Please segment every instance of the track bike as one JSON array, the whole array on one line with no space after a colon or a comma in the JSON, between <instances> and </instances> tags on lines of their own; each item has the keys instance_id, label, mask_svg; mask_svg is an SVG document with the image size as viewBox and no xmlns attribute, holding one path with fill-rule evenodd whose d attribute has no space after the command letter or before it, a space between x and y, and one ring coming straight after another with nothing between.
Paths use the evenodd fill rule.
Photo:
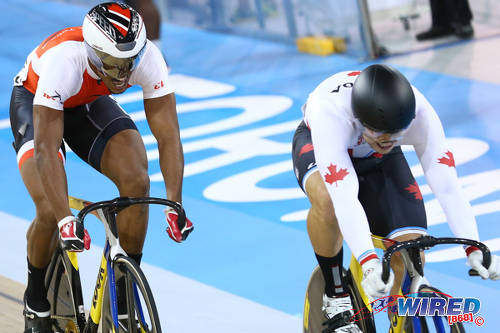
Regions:
<instances>
[{"instance_id":1,"label":"track bike","mask_svg":"<svg viewBox=\"0 0 500 333\"><path fill-rule=\"evenodd\" d=\"M406 295L412 297L419 296L449 298L450 296L430 285L424 277L423 266L420 251L429 249L436 245L447 244L456 244L469 245L479 248L483 253L483 265L488 268L491 262L491 255L487 246L480 242L469 239L425 236L412 240L400 242L372 235L374 246L385 251L382 262L383 268L383 280L387 282L390 272L390 261L395 252L400 252L406 271L399 296ZM366 333L376 332L372 306L362 288L361 283L363 275L361 267L353 256L349 268L343 271L346 284L352 300L354 315L351 319L349 316L339 319L345 322L355 321L362 331ZM304 332L333 332L337 324L333 322L326 326L321 325L326 321L321 310L321 298L324 291L324 282L320 268L316 267L309 282L304 311ZM427 333L431 332L444 333L448 331L452 333L461 333L466 331L460 321L448 326L441 316L436 315L431 317L417 316L408 317L395 315L390 318L389 333ZM478 275L476 271L471 269L469 275L474 276ZM433 331L431 325L427 319L432 319Z\"/></svg>"},{"instance_id":2,"label":"track bike","mask_svg":"<svg viewBox=\"0 0 500 333\"><path fill-rule=\"evenodd\" d=\"M178 214L180 222L185 219L185 213L183 209L178 203L160 198L146 197L121 197L110 200L93 203L73 197L69 197L70 207L79 211L76 221L83 223L87 214L92 213L103 223L106 236L106 241L91 302L90 311L87 320L84 307L77 255L76 253L63 250L58 243L47 270L45 282L48 292L48 299L51 304L51 316L54 332L69 333L97 333L100 322L102 332L126 333L161 333L160 321L152 293L146 278L139 266L133 259L129 258L120 245L117 229L116 216L122 210L130 206L140 204L156 204L163 205L173 208ZM118 313L119 305L126 310L125 315Z\"/></svg>"}]
</instances>

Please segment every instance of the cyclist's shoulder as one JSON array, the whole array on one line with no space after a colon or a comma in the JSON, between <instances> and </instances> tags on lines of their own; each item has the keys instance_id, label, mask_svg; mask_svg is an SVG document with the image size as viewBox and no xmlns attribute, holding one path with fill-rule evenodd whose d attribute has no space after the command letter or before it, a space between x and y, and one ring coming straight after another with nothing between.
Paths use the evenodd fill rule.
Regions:
<instances>
[{"instance_id":1,"label":"cyclist's shoulder","mask_svg":"<svg viewBox=\"0 0 500 333\"><path fill-rule=\"evenodd\" d=\"M149 98L157 97L168 94L173 91L169 78L168 68L161 51L154 43L148 40L143 51L137 67L132 73L129 83L132 85L138 85L142 87L145 94L144 97Z\"/></svg>"},{"instance_id":2,"label":"cyclist's shoulder","mask_svg":"<svg viewBox=\"0 0 500 333\"><path fill-rule=\"evenodd\" d=\"M344 71L332 75L324 80L313 90L309 96L309 99L321 101L322 103L331 104L333 109L350 109L350 101L353 85L358 73L357 71Z\"/></svg>"},{"instance_id":3,"label":"cyclist's shoulder","mask_svg":"<svg viewBox=\"0 0 500 333\"><path fill-rule=\"evenodd\" d=\"M65 58L74 55L75 52L82 53L83 49L83 36L82 32L81 27L69 27L54 33L48 37L43 41L36 47L35 52L38 58L42 58L46 53L50 55L51 54L56 53Z\"/></svg>"},{"instance_id":4,"label":"cyclist's shoulder","mask_svg":"<svg viewBox=\"0 0 500 333\"><path fill-rule=\"evenodd\" d=\"M318 85L314 90L314 92L323 91L330 92L336 89L338 85L344 85L352 87L352 85L356 79L360 72L361 71L350 70L348 71L344 71L335 73L321 81Z\"/></svg>"},{"instance_id":5,"label":"cyclist's shoulder","mask_svg":"<svg viewBox=\"0 0 500 333\"><path fill-rule=\"evenodd\" d=\"M137 68L138 71L148 71L157 68L158 64L165 63L162 52L152 41L148 40L144 48L143 53L141 57L140 62Z\"/></svg>"},{"instance_id":6,"label":"cyclist's shoulder","mask_svg":"<svg viewBox=\"0 0 500 333\"><path fill-rule=\"evenodd\" d=\"M60 38L56 38L41 43L30 56L33 68L37 72L42 72L49 74L56 72L62 72L69 76L76 72L77 75L81 74L86 67L85 65L87 57L83 42L77 39Z\"/></svg>"}]
</instances>

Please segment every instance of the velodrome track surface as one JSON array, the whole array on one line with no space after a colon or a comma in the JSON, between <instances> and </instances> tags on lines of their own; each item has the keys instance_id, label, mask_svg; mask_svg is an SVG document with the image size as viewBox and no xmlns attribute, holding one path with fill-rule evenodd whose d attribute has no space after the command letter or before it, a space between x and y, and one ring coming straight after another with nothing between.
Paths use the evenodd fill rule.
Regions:
<instances>
[{"instance_id":1,"label":"velodrome track surface","mask_svg":"<svg viewBox=\"0 0 500 333\"><path fill-rule=\"evenodd\" d=\"M305 228L305 214L309 204L298 188L292 172L290 151L293 132L301 117L300 108L308 93L322 80L337 71L363 68L369 64L342 55L323 58L298 54L292 46L163 25L164 51L172 68L172 82L176 87L180 125L186 160L184 187L184 205L196 228L185 244L175 244L166 236L162 210L153 208L142 265L151 282L165 328L171 332L300 332L304 290L315 261ZM500 205L499 101L500 68L494 61L499 38L465 43L442 49L386 60L395 65L427 96L441 117L454 152L461 183L473 205L482 238L498 255L500 248L500 229L498 224ZM19 304L26 277L25 232L34 214L33 206L19 176L13 149L8 114L12 78L22 66L26 55L49 34L67 26L79 25L87 9L58 3L18 0L0 3L0 11L9 14L0 24L0 32L5 45L0 52L0 157L2 166L0 199L0 274L7 278L0 279L0 332L20 331L22 323ZM434 285L457 297L479 297L485 324L481 329L466 323L467 332L493 332L500 323L496 302L500 297L500 283L466 277L465 259L459 248L431 251L427 257L426 275ZM118 195L113 185L70 152L66 164L71 194L93 201L108 199ZM156 147L143 116L140 90L133 88L117 98L137 123L146 145L152 182L151 196L164 196L164 188L160 180ZM94 218L86 224L93 238L92 250L79 256L85 293L88 303L97 272L97 264L104 242L102 228ZM451 235L440 210L418 167L415 154L406 152L427 204L430 234L440 236ZM384 315L377 315L379 328L385 324ZM469 55L457 65L458 55ZM351 254L346 250L346 262Z\"/></svg>"}]
</instances>

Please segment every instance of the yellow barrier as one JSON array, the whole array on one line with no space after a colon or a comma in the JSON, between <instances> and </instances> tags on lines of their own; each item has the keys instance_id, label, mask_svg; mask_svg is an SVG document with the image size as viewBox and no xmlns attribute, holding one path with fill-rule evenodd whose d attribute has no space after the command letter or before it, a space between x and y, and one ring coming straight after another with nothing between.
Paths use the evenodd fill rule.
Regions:
<instances>
[{"instance_id":1,"label":"yellow barrier","mask_svg":"<svg viewBox=\"0 0 500 333\"><path fill-rule=\"evenodd\" d=\"M298 50L301 52L325 56L330 54L335 53L345 52L346 48L345 39L338 37L330 37L310 36L305 37L297 38L296 42Z\"/></svg>"}]
</instances>

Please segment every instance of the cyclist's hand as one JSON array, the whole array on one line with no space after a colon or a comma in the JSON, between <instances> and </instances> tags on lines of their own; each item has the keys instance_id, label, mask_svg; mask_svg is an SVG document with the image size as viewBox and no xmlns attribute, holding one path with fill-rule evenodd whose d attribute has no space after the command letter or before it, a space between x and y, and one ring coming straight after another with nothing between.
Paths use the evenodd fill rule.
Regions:
<instances>
[{"instance_id":1,"label":"cyclist's hand","mask_svg":"<svg viewBox=\"0 0 500 333\"><path fill-rule=\"evenodd\" d=\"M62 249L74 252L81 252L90 248L91 239L86 229L84 229L83 224L76 220L75 216L67 216L58 222L59 236Z\"/></svg>"},{"instance_id":2,"label":"cyclist's hand","mask_svg":"<svg viewBox=\"0 0 500 333\"><path fill-rule=\"evenodd\" d=\"M363 289L370 300L372 302L377 299L386 296L390 290L392 286L394 279L394 275L391 270L389 278L387 284L383 282L382 277L382 265L379 259L377 257L376 259L372 259L366 262L361 266L363 273L363 279L361 283Z\"/></svg>"},{"instance_id":3,"label":"cyclist's hand","mask_svg":"<svg viewBox=\"0 0 500 333\"><path fill-rule=\"evenodd\" d=\"M166 218L168 225L166 230L170 238L179 243L183 241L188 237L189 233L193 231L194 228L192 222L186 217L184 221L180 220L176 211L172 208L168 208L164 210Z\"/></svg>"},{"instance_id":4,"label":"cyclist's hand","mask_svg":"<svg viewBox=\"0 0 500 333\"><path fill-rule=\"evenodd\" d=\"M500 257L493 255L491 257L491 263L489 268L487 269L482 265L483 259L483 253L479 250L473 250L468 256L467 264L477 271L480 276L484 279L488 279L489 278L493 280L500 280Z\"/></svg>"}]
</instances>

